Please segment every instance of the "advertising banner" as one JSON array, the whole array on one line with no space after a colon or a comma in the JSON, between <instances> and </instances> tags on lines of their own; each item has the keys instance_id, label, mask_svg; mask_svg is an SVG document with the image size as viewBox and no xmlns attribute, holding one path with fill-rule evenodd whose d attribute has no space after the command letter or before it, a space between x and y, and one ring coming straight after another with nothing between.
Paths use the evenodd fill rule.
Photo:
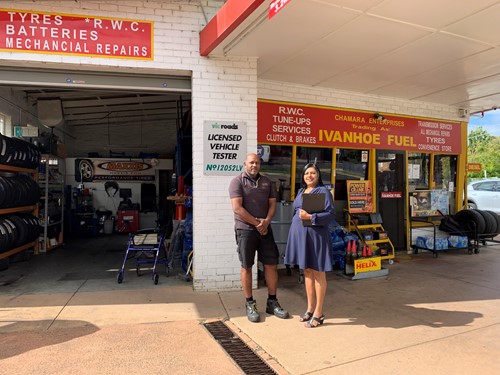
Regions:
<instances>
[{"instance_id":1,"label":"advertising banner","mask_svg":"<svg viewBox=\"0 0 500 375\"><path fill-rule=\"evenodd\" d=\"M381 269L381 257L372 257L368 258L356 259L354 261L354 273L355 275L361 272L365 272L376 271Z\"/></svg>"},{"instance_id":2,"label":"advertising banner","mask_svg":"<svg viewBox=\"0 0 500 375\"><path fill-rule=\"evenodd\" d=\"M140 182L147 181L155 181L155 170L152 164L142 161L142 159L135 160L123 159L75 159L75 180L78 182L115 181L136 181Z\"/></svg>"},{"instance_id":3,"label":"advertising banner","mask_svg":"<svg viewBox=\"0 0 500 375\"><path fill-rule=\"evenodd\" d=\"M374 211L372 191L372 186L371 181L367 180L347 180L348 204L348 208L350 213L373 213Z\"/></svg>"},{"instance_id":4,"label":"advertising banner","mask_svg":"<svg viewBox=\"0 0 500 375\"><path fill-rule=\"evenodd\" d=\"M153 22L126 19L55 13L37 12L22 10L0 9L0 51L19 52L31 52L51 54L62 54L153 60Z\"/></svg>"},{"instance_id":5,"label":"advertising banner","mask_svg":"<svg viewBox=\"0 0 500 375\"><path fill-rule=\"evenodd\" d=\"M330 147L359 148L369 148L412 151L417 152L437 152L443 154L461 154L461 134L459 122L426 119L388 115L381 116L371 112L337 109L330 107L278 102L265 100L258 100L258 143L267 144Z\"/></svg>"}]
</instances>

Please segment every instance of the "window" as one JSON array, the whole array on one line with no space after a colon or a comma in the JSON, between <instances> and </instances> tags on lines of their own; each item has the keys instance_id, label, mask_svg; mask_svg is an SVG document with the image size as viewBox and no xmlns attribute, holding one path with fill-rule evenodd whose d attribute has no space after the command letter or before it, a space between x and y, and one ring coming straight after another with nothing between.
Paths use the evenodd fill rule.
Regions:
<instances>
[{"instance_id":1,"label":"window","mask_svg":"<svg viewBox=\"0 0 500 375\"><path fill-rule=\"evenodd\" d=\"M485 191L496 191L498 190L497 183L492 181L488 181L490 182L485 182L478 184L474 185L474 190Z\"/></svg>"},{"instance_id":2,"label":"window","mask_svg":"<svg viewBox=\"0 0 500 375\"><path fill-rule=\"evenodd\" d=\"M364 180L368 178L368 164L369 154L367 150L347 149L337 149L336 158L336 169L335 192L334 191L335 200L347 200L347 187L346 180Z\"/></svg>"},{"instance_id":3,"label":"window","mask_svg":"<svg viewBox=\"0 0 500 375\"><path fill-rule=\"evenodd\" d=\"M408 175L409 189L410 191L417 190L428 190L430 186L429 187L430 163L430 154L408 152Z\"/></svg>"},{"instance_id":4,"label":"window","mask_svg":"<svg viewBox=\"0 0 500 375\"><path fill-rule=\"evenodd\" d=\"M295 192L297 193L300 187L300 180L302 176L302 172L305 165L309 163L315 163L321 172L321 177L324 184L331 184L332 160L332 149L328 148L302 147L297 147L296 160L296 181Z\"/></svg>"},{"instance_id":5,"label":"window","mask_svg":"<svg viewBox=\"0 0 500 375\"><path fill-rule=\"evenodd\" d=\"M434 160L434 185L436 189L444 189L454 191L456 183L456 171L457 157L449 155L435 155Z\"/></svg>"},{"instance_id":6,"label":"window","mask_svg":"<svg viewBox=\"0 0 500 375\"><path fill-rule=\"evenodd\" d=\"M278 201L291 201L291 174L292 152L292 146L274 146L258 145L258 152L260 155L262 160L261 167L261 173L269 177L274 183L279 194Z\"/></svg>"}]
</instances>

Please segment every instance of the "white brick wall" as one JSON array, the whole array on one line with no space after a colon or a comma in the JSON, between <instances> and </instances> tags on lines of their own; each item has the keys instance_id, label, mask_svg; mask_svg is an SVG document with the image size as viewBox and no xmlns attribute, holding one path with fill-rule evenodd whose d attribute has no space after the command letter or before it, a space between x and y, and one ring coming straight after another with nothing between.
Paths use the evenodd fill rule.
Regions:
<instances>
[{"instance_id":1,"label":"white brick wall","mask_svg":"<svg viewBox=\"0 0 500 375\"><path fill-rule=\"evenodd\" d=\"M202 72L193 72L193 129L200 129L193 134L193 168L194 212L195 270L194 287L198 290L225 290L242 289L239 277L240 265L237 257L233 226L233 215L228 195L228 186L232 177L203 176L203 120L215 120L244 121L247 126L247 152L256 152L256 108L257 90L256 69L257 63L255 59L236 59L226 60L209 58ZM254 287L257 280L254 276Z\"/></svg>"}]
</instances>

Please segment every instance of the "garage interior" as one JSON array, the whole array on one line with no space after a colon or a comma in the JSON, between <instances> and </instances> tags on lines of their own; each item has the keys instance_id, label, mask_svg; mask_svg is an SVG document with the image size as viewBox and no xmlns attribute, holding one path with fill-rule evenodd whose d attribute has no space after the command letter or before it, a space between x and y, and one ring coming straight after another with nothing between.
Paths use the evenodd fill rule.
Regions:
<instances>
[{"instance_id":1,"label":"garage interior","mask_svg":"<svg viewBox=\"0 0 500 375\"><path fill-rule=\"evenodd\" d=\"M129 229L118 228L119 211L125 199L121 197L121 191L131 190L135 193L128 198L134 209L138 207L137 229L156 227L159 219L170 235L177 215L175 202L167 197L183 192L191 182L191 124L190 111L191 103L190 76L185 72L159 76L133 73L134 75L112 73L52 70L36 71L18 68L9 68L0 72L2 94L0 100L19 111L19 117L35 119L27 122L32 128L28 135L23 134L22 139L36 145L44 155L52 155L67 161L65 168L64 222L61 234L48 228L47 236L56 238L53 244L39 244L38 250L49 252L53 249L58 248L82 251L89 244L93 255L96 249L106 252L113 250L119 264L127 246ZM76 182L75 172L68 168L74 158L93 160L141 161L150 165L155 169L153 181L114 180L110 177L92 183ZM30 259L34 249L30 249L1 260L3 268L8 268L10 261ZM84 216L76 216L81 211L80 198L91 203L84 207ZM113 231L104 231L106 219L113 220ZM44 199L40 198L40 215L42 216ZM146 190L143 185L154 185L154 190ZM183 186L178 185L178 176L182 176Z\"/></svg>"}]
</instances>

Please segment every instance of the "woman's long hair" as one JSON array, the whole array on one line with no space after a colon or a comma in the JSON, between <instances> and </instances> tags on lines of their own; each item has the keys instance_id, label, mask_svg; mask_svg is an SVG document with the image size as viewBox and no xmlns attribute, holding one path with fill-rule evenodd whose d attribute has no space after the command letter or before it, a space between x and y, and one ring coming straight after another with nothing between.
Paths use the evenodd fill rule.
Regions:
<instances>
[{"instance_id":1,"label":"woman's long hair","mask_svg":"<svg viewBox=\"0 0 500 375\"><path fill-rule=\"evenodd\" d=\"M317 171L319 177L317 186L324 186L324 184L322 180L321 173L319 169L316 164L313 163L309 163L304 166L301 176L300 185L301 189L305 189L307 186L304 180L304 178L306 170L312 167Z\"/></svg>"}]
</instances>

